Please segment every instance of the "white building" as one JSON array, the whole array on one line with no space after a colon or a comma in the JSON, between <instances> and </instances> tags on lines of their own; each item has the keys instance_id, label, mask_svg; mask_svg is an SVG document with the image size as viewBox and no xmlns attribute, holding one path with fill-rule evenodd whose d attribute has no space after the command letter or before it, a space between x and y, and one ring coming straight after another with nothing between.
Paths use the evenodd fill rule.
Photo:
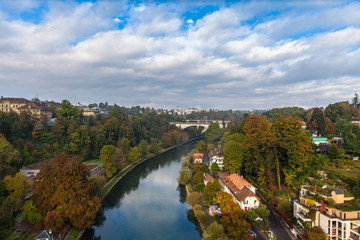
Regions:
<instances>
[{"instance_id":1,"label":"white building","mask_svg":"<svg viewBox=\"0 0 360 240\"><path fill-rule=\"evenodd\" d=\"M214 149L216 150L212 150L209 155L210 160L209 164L210 168L213 163L217 163L217 164L222 171L224 168L223 158L224 152L222 150Z\"/></svg>"}]
</instances>

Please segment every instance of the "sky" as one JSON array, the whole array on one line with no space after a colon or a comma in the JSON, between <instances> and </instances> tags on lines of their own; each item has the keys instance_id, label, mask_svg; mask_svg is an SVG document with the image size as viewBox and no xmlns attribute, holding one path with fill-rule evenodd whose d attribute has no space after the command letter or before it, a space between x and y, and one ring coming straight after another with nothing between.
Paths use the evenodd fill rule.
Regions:
<instances>
[{"instance_id":1,"label":"sky","mask_svg":"<svg viewBox=\"0 0 360 240\"><path fill-rule=\"evenodd\" d=\"M117 1L113 0L97 1L80 1L0 0L0 95L6 97L23 97L30 99L36 95L42 100L60 101L64 99L85 104L105 102L122 106L137 106L170 109L180 106L184 108L195 107L201 109L267 109L286 106L319 107L340 101L349 100L360 90L360 1L251 1Z\"/></svg>"}]
</instances>

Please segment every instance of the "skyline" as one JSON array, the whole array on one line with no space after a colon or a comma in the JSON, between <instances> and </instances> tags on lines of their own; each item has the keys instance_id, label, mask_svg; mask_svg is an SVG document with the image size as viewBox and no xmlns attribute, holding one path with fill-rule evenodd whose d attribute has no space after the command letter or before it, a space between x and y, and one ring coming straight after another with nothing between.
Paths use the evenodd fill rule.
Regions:
<instances>
[{"instance_id":1,"label":"skyline","mask_svg":"<svg viewBox=\"0 0 360 240\"><path fill-rule=\"evenodd\" d=\"M183 1L139 1L135 2L99 1L12 1L0 0L0 75L1 95L5 97L19 97L32 98L38 94L39 98L58 101L67 99L74 103L108 102L122 106L137 106L170 109L178 106L205 109L267 109L275 107L296 106L307 108L324 106L340 101L350 100L360 87L360 2L355 1L343 2L332 1L280 2L233 2L203 1L199 2Z\"/></svg>"}]
</instances>

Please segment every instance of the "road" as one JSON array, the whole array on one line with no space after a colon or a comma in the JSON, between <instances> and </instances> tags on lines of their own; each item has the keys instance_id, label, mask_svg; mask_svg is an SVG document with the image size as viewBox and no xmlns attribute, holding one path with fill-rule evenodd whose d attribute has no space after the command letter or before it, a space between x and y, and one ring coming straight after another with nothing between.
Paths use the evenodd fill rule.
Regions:
<instances>
[{"instance_id":1,"label":"road","mask_svg":"<svg viewBox=\"0 0 360 240\"><path fill-rule=\"evenodd\" d=\"M276 217L272 210L270 206L261 195L257 194L261 199L262 203L263 203L267 205L268 209L270 209L270 213L268 217L269 225L275 236L275 239L278 240L287 240L296 239L294 235L290 233L290 230L283 224L281 220Z\"/></svg>"}]
</instances>

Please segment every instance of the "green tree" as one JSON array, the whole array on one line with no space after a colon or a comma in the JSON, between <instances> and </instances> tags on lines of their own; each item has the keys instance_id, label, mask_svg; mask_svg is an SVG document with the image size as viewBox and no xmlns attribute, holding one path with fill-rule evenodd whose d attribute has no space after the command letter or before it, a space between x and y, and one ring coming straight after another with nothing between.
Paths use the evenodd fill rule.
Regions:
<instances>
[{"instance_id":1,"label":"green tree","mask_svg":"<svg viewBox=\"0 0 360 240\"><path fill-rule=\"evenodd\" d=\"M0 179L3 179L6 175L10 175L15 174L20 163L20 155L18 151L14 149L12 145L8 142L6 140L1 134L0 136Z\"/></svg>"},{"instance_id":2,"label":"green tree","mask_svg":"<svg viewBox=\"0 0 360 240\"><path fill-rule=\"evenodd\" d=\"M37 208L35 204L30 200L27 200L24 205L24 209L22 214L22 218L29 222L31 224L33 224L37 222L41 219L41 215L37 213Z\"/></svg>"},{"instance_id":3,"label":"green tree","mask_svg":"<svg viewBox=\"0 0 360 240\"><path fill-rule=\"evenodd\" d=\"M27 179L26 175L22 173L18 172L14 177L8 176L4 177L4 182L8 191L17 204L20 204L25 198L29 191L30 185L31 185L31 181Z\"/></svg>"},{"instance_id":4,"label":"green tree","mask_svg":"<svg viewBox=\"0 0 360 240\"><path fill-rule=\"evenodd\" d=\"M242 168L243 158L243 151L244 153L243 146L238 142L234 141L230 141L226 142L224 148L224 168L232 173L236 173L240 172L241 166Z\"/></svg>"},{"instance_id":5,"label":"green tree","mask_svg":"<svg viewBox=\"0 0 360 240\"><path fill-rule=\"evenodd\" d=\"M106 175L111 178L116 171L116 169L111 160L112 160L112 156L114 153L116 149L115 146L111 145L104 145L100 153L100 158L103 162L103 166L106 170Z\"/></svg>"},{"instance_id":6,"label":"green tree","mask_svg":"<svg viewBox=\"0 0 360 240\"><path fill-rule=\"evenodd\" d=\"M61 105L61 109L58 110L57 115L58 117L68 119L68 120L73 119L77 120L78 119L81 117L81 112L78 108L74 106L67 100L62 100Z\"/></svg>"},{"instance_id":7,"label":"green tree","mask_svg":"<svg viewBox=\"0 0 360 240\"><path fill-rule=\"evenodd\" d=\"M207 143L211 143L212 144L216 142L216 141L220 139L223 133L223 130L220 128L219 123L215 122L217 123L211 123L208 128L206 132L205 133L205 139Z\"/></svg>"},{"instance_id":8,"label":"green tree","mask_svg":"<svg viewBox=\"0 0 360 240\"><path fill-rule=\"evenodd\" d=\"M141 140L140 144L139 145L139 149L141 156L141 157L145 157L148 154L149 150L148 144L146 140Z\"/></svg>"},{"instance_id":9,"label":"green tree","mask_svg":"<svg viewBox=\"0 0 360 240\"><path fill-rule=\"evenodd\" d=\"M158 154L160 150L160 149L157 143L152 144L149 148L149 152L153 153L154 154Z\"/></svg>"},{"instance_id":10,"label":"green tree","mask_svg":"<svg viewBox=\"0 0 360 240\"><path fill-rule=\"evenodd\" d=\"M261 217L264 221L266 223L267 223L267 219L269 212L269 211L265 205L263 205L256 210L256 211Z\"/></svg>"},{"instance_id":11,"label":"green tree","mask_svg":"<svg viewBox=\"0 0 360 240\"><path fill-rule=\"evenodd\" d=\"M41 167L40 171L37 175L38 180L32 185L33 193L31 199L36 205L41 214L44 216L49 212L56 212L57 224L58 225L65 222L70 224L79 229L84 229L92 224L99 209L100 205L100 201L98 197L91 197L89 190L89 182L87 178L87 171L85 167L81 162L80 156L71 156L61 153L60 152L53 160L46 163Z\"/></svg>"},{"instance_id":12,"label":"green tree","mask_svg":"<svg viewBox=\"0 0 360 240\"><path fill-rule=\"evenodd\" d=\"M199 182L201 183L196 184L195 188L197 192L201 193L205 187L205 184L203 182Z\"/></svg>"},{"instance_id":13,"label":"green tree","mask_svg":"<svg viewBox=\"0 0 360 240\"><path fill-rule=\"evenodd\" d=\"M339 154L339 150L337 146L335 145L331 145L328 152L328 157L331 159L335 159L337 158Z\"/></svg>"},{"instance_id":14,"label":"green tree","mask_svg":"<svg viewBox=\"0 0 360 240\"><path fill-rule=\"evenodd\" d=\"M205 232L203 234L203 240L226 240L228 239L224 231L224 230L223 226L217 223L218 222L213 222L210 226L206 228Z\"/></svg>"},{"instance_id":15,"label":"green tree","mask_svg":"<svg viewBox=\"0 0 360 240\"><path fill-rule=\"evenodd\" d=\"M193 183L196 184L202 182L203 182L204 178L204 173L201 171L199 171L195 173L193 177Z\"/></svg>"},{"instance_id":16,"label":"green tree","mask_svg":"<svg viewBox=\"0 0 360 240\"><path fill-rule=\"evenodd\" d=\"M192 174L189 168L185 167L181 167L179 171L179 175L178 180L179 184L183 185L187 185L190 181L192 176Z\"/></svg>"},{"instance_id":17,"label":"green tree","mask_svg":"<svg viewBox=\"0 0 360 240\"><path fill-rule=\"evenodd\" d=\"M356 107L359 102L359 98L357 92L356 94L355 92L354 97L352 100L352 104Z\"/></svg>"},{"instance_id":18,"label":"green tree","mask_svg":"<svg viewBox=\"0 0 360 240\"><path fill-rule=\"evenodd\" d=\"M256 210L252 209L250 209L245 212L247 213L245 213L248 220L251 224L254 224L255 220L257 217L257 215Z\"/></svg>"},{"instance_id":19,"label":"green tree","mask_svg":"<svg viewBox=\"0 0 360 240\"><path fill-rule=\"evenodd\" d=\"M320 227L314 227L310 228L307 232L307 239L310 240L325 240L327 239L327 235L324 232Z\"/></svg>"},{"instance_id":20,"label":"green tree","mask_svg":"<svg viewBox=\"0 0 360 240\"><path fill-rule=\"evenodd\" d=\"M203 203L205 204L209 204L214 202L214 199L218 191L219 192L222 188L222 187L218 181L211 181L213 182L208 182L204 189L203 190Z\"/></svg>"},{"instance_id":21,"label":"green tree","mask_svg":"<svg viewBox=\"0 0 360 240\"><path fill-rule=\"evenodd\" d=\"M131 162L133 162L137 161L140 157L141 156L140 152L139 152L137 147L135 146L136 147L132 147L130 150L128 157Z\"/></svg>"},{"instance_id":22,"label":"green tree","mask_svg":"<svg viewBox=\"0 0 360 240\"><path fill-rule=\"evenodd\" d=\"M211 170L214 174L216 177L218 173L222 171L221 170L217 163L215 162L211 164Z\"/></svg>"}]
</instances>

